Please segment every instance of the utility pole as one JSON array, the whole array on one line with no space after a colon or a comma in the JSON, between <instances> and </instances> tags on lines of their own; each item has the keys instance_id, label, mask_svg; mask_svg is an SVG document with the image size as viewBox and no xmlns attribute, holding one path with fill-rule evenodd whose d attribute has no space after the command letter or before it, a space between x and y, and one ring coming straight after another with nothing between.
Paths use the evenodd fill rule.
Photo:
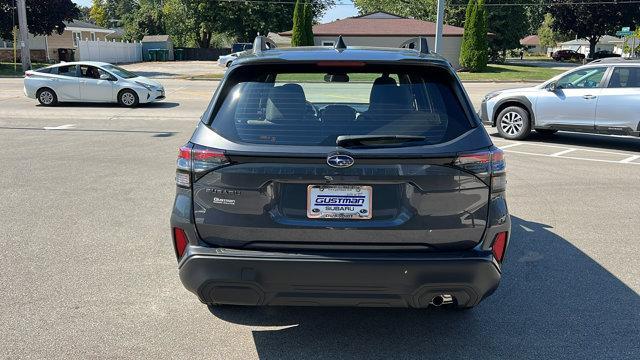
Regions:
<instances>
[{"instance_id":1,"label":"utility pole","mask_svg":"<svg viewBox=\"0 0 640 360\"><path fill-rule=\"evenodd\" d=\"M31 67L30 53L29 38L29 33L27 24L25 0L17 0L18 21L20 30L20 38L21 59L23 71L28 71Z\"/></svg>"},{"instance_id":2,"label":"utility pole","mask_svg":"<svg viewBox=\"0 0 640 360\"><path fill-rule=\"evenodd\" d=\"M445 8L445 0L438 0L437 7L436 35L435 40L435 52L440 53L442 49L443 31L444 12Z\"/></svg>"}]
</instances>

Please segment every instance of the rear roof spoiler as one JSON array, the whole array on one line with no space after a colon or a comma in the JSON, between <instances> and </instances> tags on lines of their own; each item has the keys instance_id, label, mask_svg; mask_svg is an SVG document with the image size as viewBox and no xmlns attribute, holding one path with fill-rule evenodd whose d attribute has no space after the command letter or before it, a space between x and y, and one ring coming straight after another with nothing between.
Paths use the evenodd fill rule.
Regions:
<instances>
[{"instance_id":1,"label":"rear roof spoiler","mask_svg":"<svg viewBox=\"0 0 640 360\"><path fill-rule=\"evenodd\" d=\"M270 39L264 36L257 36L254 41L253 44L253 52L254 54L258 54L264 51L271 50L277 48L277 45Z\"/></svg>"},{"instance_id":2,"label":"rear roof spoiler","mask_svg":"<svg viewBox=\"0 0 640 360\"><path fill-rule=\"evenodd\" d=\"M404 42L400 45L400 48L412 49L420 53L425 54L430 54L428 42L426 37L420 36L421 37L412 38Z\"/></svg>"}]
</instances>

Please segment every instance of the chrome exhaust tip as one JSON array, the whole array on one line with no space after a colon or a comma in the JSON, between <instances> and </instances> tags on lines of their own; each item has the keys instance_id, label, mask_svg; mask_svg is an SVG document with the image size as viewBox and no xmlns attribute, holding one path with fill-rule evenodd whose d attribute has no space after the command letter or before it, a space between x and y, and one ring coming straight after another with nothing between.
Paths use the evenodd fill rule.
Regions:
<instances>
[{"instance_id":1,"label":"chrome exhaust tip","mask_svg":"<svg viewBox=\"0 0 640 360\"><path fill-rule=\"evenodd\" d=\"M442 294L436 296L431 300L430 304L437 307L444 305L451 304L453 303L453 296L449 294Z\"/></svg>"}]
</instances>

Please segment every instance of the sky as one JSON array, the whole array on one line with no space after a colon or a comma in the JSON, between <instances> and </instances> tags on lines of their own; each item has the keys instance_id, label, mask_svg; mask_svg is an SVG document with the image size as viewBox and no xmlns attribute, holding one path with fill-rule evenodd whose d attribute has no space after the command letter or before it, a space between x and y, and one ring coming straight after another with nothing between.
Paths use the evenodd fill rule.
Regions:
<instances>
[{"instance_id":1,"label":"sky","mask_svg":"<svg viewBox=\"0 0 640 360\"><path fill-rule=\"evenodd\" d=\"M342 19L353 16L357 15L357 10L353 4L352 0L336 0L337 5L332 8L328 10L320 21L321 23L325 23L333 21L337 19ZM90 6L92 1L90 0L72 0L77 4L83 6Z\"/></svg>"}]
</instances>

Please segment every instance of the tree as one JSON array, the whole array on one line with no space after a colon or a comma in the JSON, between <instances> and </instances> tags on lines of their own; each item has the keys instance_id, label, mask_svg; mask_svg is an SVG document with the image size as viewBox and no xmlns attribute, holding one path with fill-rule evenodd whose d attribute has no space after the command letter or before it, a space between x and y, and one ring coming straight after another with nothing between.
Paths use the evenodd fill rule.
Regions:
<instances>
[{"instance_id":1,"label":"tree","mask_svg":"<svg viewBox=\"0 0 640 360\"><path fill-rule=\"evenodd\" d=\"M306 22L306 18L304 12L304 5L300 0L296 0L293 17L293 23L291 43L292 46L304 46L307 41L305 31Z\"/></svg>"},{"instance_id":2,"label":"tree","mask_svg":"<svg viewBox=\"0 0 640 360\"><path fill-rule=\"evenodd\" d=\"M305 45L308 46L313 46L315 43L314 38L313 27L314 17L313 13L312 8L308 2L304 5L305 30L305 36L306 34Z\"/></svg>"},{"instance_id":3,"label":"tree","mask_svg":"<svg viewBox=\"0 0 640 360\"><path fill-rule=\"evenodd\" d=\"M103 27L107 27L109 24L109 18L107 13L107 9L103 0L93 0L92 5L89 12L89 16L92 21L96 24Z\"/></svg>"},{"instance_id":4,"label":"tree","mask_svg":"<svg viewBox=\"0 0 640 360\"><path fill-rule=\"evenodd\" d=\"M553 29L558 32L563 33L574 33L577 38L586 39L590 44L590 58L596 50L596 45L603 35L613 34L624 26L631 26L640 22L640 7L638 4L619 2L615 3L597 4L583 4L570 0L553 0L552 2L559 5L552 6L550 11L554 18Z\"/></svg>"},{"instance_id":5,"label":"tree","mask_svg":"<svg viewBox=\"0 0 640 360\"><path fill-rule=\"evenodd\" d=\"M354 0L354 3L360 14L366 14L381 11L405 17L410 17L427 21L436 21L437 15L437 0L406 0L402 1L394 0ZM463 26L464 22L465 10L463 6L455 6L455 4L459 4L459 0L446 0L444 23L455 26Z\"/></svg>"},{"instance_id":6,"label":"tree","mask_svg":"<svg viewBox=\"0 0 640 360\"><path fill-rule=\"evenodd\" d=\"M464 33L461 47L460 62L461 66L469 71L476 72L484 70L487 64L488 56L487 52L488 48L487 43L487 18L484 4L484 0L470 0L466 10Z\"/></svg>"},{"instance_id":7,"label":"tree","mask_svg":"<svg viewBox=\"0 0 640 360\"><path fill-rule=\"evenodd\" d=\"M51 35L54 31L61 35L64 31L65 27L64 21L70 22L80 16L80 12L76 5L70 0L27 0L26 4L27 20L30 33L36 35ZM0 0L0 37L5 38L12 38L12 28L15 20L16 25L17 23L15 12L14 0Z\"/></svg>"},{"instance_id":8,"label":"tree","mask_svg":"<svg viewBox=\"0 0 640 360\"><path fill-rule=\"evenodd\" d=\"M524 5L526 16L528 20L528 28L527 35L536 34L539 28L541 27L545 17L545 14L548 13L549 8L548 4L548 0L527 0L528 5Z\"/></svg>"},{"instance_id":9,"label":"tree","mask_svg":"<svg viewBox=\"0 0 640 360\"><path fill-rule=\"evenodd\" d=\"M529 34L529 25L526 13L526 9L521 5L517 5L518 2L527 1L531 0L490 0L490 4L511 4L509 5L487 6L487 10L488 32L492 34L489 38L490 58L494 61L503 61L506 57L506 51L510 49L515 49L521 46L519 42L522 38Z\"/></svg>"},{"instance_id":10,"label":"tree","mask_svg":"<svg viewBox=\"0 0 640 360\"><path fill-rule=\"evenodd\" d=\"M139 40L146 35L155 35L166 34L163 9L160 5L161 1L151 0L138 0L138 7L135 11L125 14L116 14L120 16L124 24L125 36L127 39L134 40Z\"/></svg>"},{"instance_id":11,"label":"tree","mask_svg":"<svg viewBox=\"0 0 640 360\"><path fill-rule=\"evenodd\" d=\"M557 42L556 34L553 30L553 26L554 20L553 16L549 13L544 15L544 19L540 27L537 31L538 36L540 41L541 48L547 48L556 46Z\"/></svg>"}]
</instances>

